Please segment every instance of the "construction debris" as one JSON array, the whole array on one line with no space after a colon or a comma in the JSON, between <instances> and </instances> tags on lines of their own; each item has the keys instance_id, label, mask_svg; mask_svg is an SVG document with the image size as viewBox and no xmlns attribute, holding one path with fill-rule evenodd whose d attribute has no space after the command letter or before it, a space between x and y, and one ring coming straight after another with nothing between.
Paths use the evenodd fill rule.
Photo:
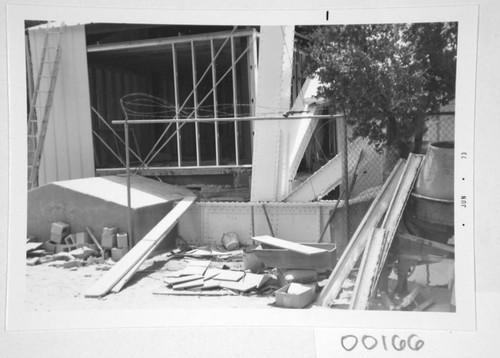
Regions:
<instances>
[{"instance_id":1,"label":"construction debris","mask_svg":"<svg viewBox=\"0 0 500 358\"><path fill-rule=\"evenodd\" d=\"M333 269L336 264L336 248L335 244L331 244L323 243L319 244L309 243L299 244L299 245L319 249L321 252L306 255L284 248L279 248L264 244L259 246L253 251L259 260L267 267L275 267L283 269L312 269L322 273Z\"/></svg>"},{"instance_id":2,"label":"construction debris","mask_svg":"<svg viewBox=\"0 0 500 358\"><path fill-rule=\"evenodd\" d=\"M231 232L223 234L221 241L225 248L229 251L237 250L240 247L238 238L237 234L233 232Z\"/></svg>"},{"instance_id":3,"label":"construction debris","mask_svg":"<svg viewBox=\"0 0 500 358\"><path fill-rule=\"evenodd\" d=\"M404 159L401 159L396 165L379 193L372 203L366 214L357 229L330 276L326 285L321 292L316 302L322 306L331 306L333 302L340 292L342 284L348 276L361 255L374 228L382 218L389 206L403 172Z\"/></svg>"},{"instance_id":4,"label":"construction debris","mask_svg":"<svg viewBox=\"0 0 500 358\"><path fill-rule=\"evenodd\" d=\"M315 286L311 286L294 283L292 283L280 289L275 293L276 301L276 305L281 307L290 308L303 308L309 305L315 300L316 294L314 287Z\"/></svg>"},{"instance_id":5,"label":"construction debris","mask_svg":"<svg viewBox=\"0 0 500 358\"><path fill-rule=\"evenodd\" d=\"M101 297L107 294L116 284L123 286L138 269L142 263L154 250L161 241L170 231L177 222L179 218L195 201L197 197L187 197L179 203L140 241L105 275L88 290L85 294L86 297Z\"/></svg>"}]
</instances>

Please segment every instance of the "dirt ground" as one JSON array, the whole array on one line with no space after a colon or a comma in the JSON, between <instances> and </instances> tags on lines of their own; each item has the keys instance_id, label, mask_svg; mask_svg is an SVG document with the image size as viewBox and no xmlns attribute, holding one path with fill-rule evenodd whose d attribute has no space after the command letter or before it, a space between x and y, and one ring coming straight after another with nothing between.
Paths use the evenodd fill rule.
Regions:
<instances>
[{"instance_id":1,"label":"dirt ground","mask_svg":"<svg viewBox=\"0 0 500 358\"><path fill-rule=\"evenodd\" d=\"M27 311L50 311L59 310L114 309L132 309L148 307L149 309L170 308L189 308L201 305L205 308L273 308L274 297L250 295L204 297L194 296L175 296L159 295L153 293L168 291L167 286L163 281L168 271L174 271L185 267L187 263L186 259L175 259L168 261L166 254L159 254L147 260L124 288L117 294L111 293L102 298L84 298L84 293L107 272L99 269L102 265L93 265L80 267L73 269L67 269L60 267L54 267L47 263L39 265L26 267L26 294L25 303ZM219 267L228 263L220 262L213 262L210 267ZM232 268L243 267L241 262L231 263Z\"/></svg>"},{"instance_id":2,"label":"dirt ground","mask_svg":"<svg viewBox=\"0 0 500 358\"><path fill-rule=\"evenodd\" d=\"M139 309L145 307L152 309L169 308L189 308L193 307L214 308L228 308L281 309L274 304L275 300L273 295L260 296L255 294L246 294L208 297L204 296L173 296L154 294L169 290L163 280L169 271L175 271L185 267L188 259L184 258L168 260L165 252L148 259L125 287L117 294L111 293L102 298L87 298L83 296L85 292L107 272L99 268L106 266L94 264L70 269L52 266L50 262L34 266L26 266L26 292L25 303L27 311L49 311L99 309ZM418 267L410 279L410 290L416 282L425 286L422 294L426 297L435 297L435 303L426 310L447 312L451 310L449 303L450 292L447 285L449 267L445 265L436 265L430 269L432 281L432 286L427 285L428 276L425 267ZM234 261L212 262L211 267L221 268L224 264L234 269L243 269L243 264L240 260ZM396 281L392 277L390 282L393 286ZM324 309L313 305L313 309Z\"/></svg>"}]
</instances>

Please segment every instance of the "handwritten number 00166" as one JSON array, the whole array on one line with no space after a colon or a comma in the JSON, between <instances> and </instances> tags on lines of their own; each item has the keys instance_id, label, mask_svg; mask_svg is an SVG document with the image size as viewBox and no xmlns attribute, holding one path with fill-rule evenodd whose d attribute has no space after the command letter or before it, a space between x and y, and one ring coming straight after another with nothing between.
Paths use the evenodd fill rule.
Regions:
<instances>
[{"instance_id":1,"label":"handwritten number 00166","mask_svg":"<svg viewBox=\"0 0 500 358\"><path fill-rule=\"evenodd\" d=\"M397 351L402 351L406 349L414 351L418 351L423 348L425 343L414 334L412 334L406 339L401 339L397 334L389 338L384 335L381 336L380 342L376 337L368 335L364 335L359 340L357 336L351 335L342 336L341 341L342 348L346 351L352 351L357 347L364 348L367 350L373 350L381 343L382 348L386 351L390 349Z\"/></svg>"}]
</instances>

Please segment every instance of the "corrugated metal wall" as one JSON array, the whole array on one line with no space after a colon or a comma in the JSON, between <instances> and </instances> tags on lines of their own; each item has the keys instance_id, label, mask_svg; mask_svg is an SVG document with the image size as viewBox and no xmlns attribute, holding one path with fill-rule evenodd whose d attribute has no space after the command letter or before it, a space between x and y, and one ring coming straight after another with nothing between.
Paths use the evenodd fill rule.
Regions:
<instances>
[{"instance_id":1,"label":"corrugated metal wall","mask_svg":"<svg viewBox=\"0 0 500 358\"><path fill-rule=\"evenodd\" d=\"M62 27L61 38L62 56L54 96L54 100L43 152L39 176L39 185L62 180L90 177L95 176L93 147L92 142L91 119L85 33L85 29L83 25ZM29 39L32 58L33 72L36 78L41 59L46 29L29 30Z\"/></svg>"}]
</instances>

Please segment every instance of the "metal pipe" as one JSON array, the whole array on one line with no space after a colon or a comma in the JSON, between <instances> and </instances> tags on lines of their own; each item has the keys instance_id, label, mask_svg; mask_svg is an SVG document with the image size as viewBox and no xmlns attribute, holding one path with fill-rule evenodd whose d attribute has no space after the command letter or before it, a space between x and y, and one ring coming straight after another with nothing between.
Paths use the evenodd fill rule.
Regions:
<instances>
[{"instance_id":1,"label":"metal pipe","mask_svg":"<svg viewBox=\"0 0 500 358\"><path fill-rule=\"evenodd\" d=\"M343 122L343 133L344 131L343 140L343 172L344 190L347 194L345 198L345 213L346 235L346 242L349 242L350 238L349 210L349 185L348 162L348 142L347 133L348 129L347 120L347 115L344 111Z\"/></svg>"},{"instance_id":2,"label":"metal pipe","mask_svg":"<svg viewBox=\"0 0 500 358\"><path fill-rule=\"evenodd\" d=\"M217 84L216 65L214 55L214 42L212 38L210 41L211 54L212 62L211 60L212 72L212 84L213 92L212 90L213 102L213 114L214 118L218 118L218 113L217 88ZM220 158L219 137L219 132L218 123L216 120L214 123L215 149L216 159L216 165L219 165Z\"/></svg>"},{"instance_id":3,"label":"metal pipe","mask_svg":"<svg viewBox=\"0 0 500 358\"><path fill-rule=\"evenodd\" d=\"M220 166L211 165L198 167L198 166L169 167L164 166L160 167L150 167L146 168L140 167L134 167L129 169L136 171L146 170L155 171L163 171L161 170L170 171L188 170L201 169L219 169L223 170L252 168L252 164L247 164L238 166L232 165L218 165ZM127 169L123 167L121 168L114 168L100 169L96 169L97 172L114 173L119 173Z\"/></svg>"},{"instance_id":4,"label":"metal pipe","mask_svg":"<svg viewBox=\"0 0 500 358\"><path fill-rule=\"evenodd\" d=\"M184 107L188 101L191 97L196 91L201 82L204 79L211 67L209 64L198 81L191 92L186 98L180 107L176 112L176 116L178 117L180 112L184 109ZM170 127L169 125L163 132L160 137L156 142L153 147L149 153L146 157L145 161L147 161L151 154L155 151L157 146L158 146ZM221 47L215 55L216 59L222 51L222 49L226 43L230 39L227 37ZM203 103L213 90L213 88L203 99L199 104ZM161 149L163 149L168 142L168 141L161 146L161 148L155 153L159 153ZM236 30L236 25L229 35L233 34ZM189 119L193 114L194 110L188 117ZM179 129L184 125L182 125L176 129ZM151 159L154 159L155 154Z\"/></svg>"},{"instance_id":5,"label":"metal pipe","mask_svg":"<svg viewBox=\"0 0 500 358\"><path fill-rule=\"evenodd\" d=\"M91 107L91 109L97 116L100 121L105 124L105 125L120 142L125 146L125 142L118 134L100 114L94 107ZM136 152L131 149L130 150L130 151L134 156L137 159L143 164L144 164L139 156ZM103 141L98 135L96 132L95 134ZM123 165L123 162L120 158L120 160Z\"/></svg>"},{"instance_id":6,"label":"metal pipe","mask_svg":"<svg viewBox=\"0 0 500 358\"><path fill-rule=\"evenodd\" d=\"M236 122L255 121L278 120L297 120L306 118L315 119L336 119L341 118L344 116L339 114L340 115L302 115L290 117L279 116L267 117L258 116L244 117L232 117L210 118L183 118L175 119L169 118L161 119L129 120L128 123L131 124L155 124L162 123L191 122L195 123L196 122L211 123L216 121L221 122ZM123 120L114 120L111 124L123 124L126 122Z\"/></svg>"},{"instance_id":7,"label":"metal pipe","mask_svg":"<svg viewBox=\"0 0 500 358\"><path fill-rule=\"evenodd\" d=\"M234 37L231 37L231 59L232 77L233 99L233 116L237 118L237 105L238 101L237 94L237 82L236 75L235 58L235 54ZM237 166L239 163L239 154L238 131L238 127L237 122L234 122L234 127L235 149L235 161Z\"/></svg>"},{"instance_id":8,"label":"metal pipe","mask_svg":"<svg viewBox=\"0 0 500 358\"><path fill-rule=\"evenodd\" d=\"M177 120L179 116L179 107L178 80L177 63L177 59L175 47L175 43L172 43L172 55L173 67L174 89L174 97L176 114L175 117ZM181 139L181 135L179 125L179 123L176 123L176 128L177 148L177 152L178 166L181 166L182 162Z\"/></svg>"},{"instance_id":9,"label":"metal pipe","mask_svg":"<svg viewBox=\"0 0 500 358\"><path fill-rule=\"evenodd\" d=\"M190 115L186 119L180 120L182 119L175 119L170 123L181 123L177 130L181 129L185 123L192 121L194 122L197 121L201 122L200 119L194 120L191 118L194 112L193 110ZM198 107L209 97L210 93L214 92L217 86L225 77L231 70L231 69L225 72L215 85L208 93L200 102ZM171 135L150 159L147 163L148 165L157 154L166 146L172 137ZM237 63L243 55L249 50L248 46L247 49L240 55L236 61ZM150 123L162 123L162 122L152 122ZM221 51L224 45L218 50ZM154 120L147 120L150 121L156 121ZM159 142L158 140L155 147ZM215 120L215 121L219 121L219 119ZM129 121L130 124L133 121ZM169 122L163 122L164 124ZM205 122L210 122L209 120ZM163 136L165 132L161 135ZM217 57L217 54L214 56ZM214 122L214 120L210 121ZM141 122L141 120L138 121ZM218 165L218 160L217 163Z\"/></svg>"},{"instance_id":10,"label":"metal pipe","mask_svg":"<svg viewBox=\"0 0 500 358\"><path fill-rule=\"evenodd\" d=\"M194 114L195 118L198 118L198 105L197 86L197 82L196 59L196 52L194 46L194 41L191 41L191 48L192 68L193 92L194 110ZM200 146L199 139L200 141L199 129L199 125L197 121L195 124L195 134L196 156L196 160L197 166L200 166Z\"/></svg>"},{"instance_id":11,"label":"metal pipe","mask_svg":"<svg viewBox=\"0 0 500 358\"><path fill-rule=\"evenodd\" d=\"M126 161L126 167L127 189L127 216L128 238L128 245L131 249L133 241L132 236L133 236L132 232L133 228L132 229L131 210L131 198L130 175L130 168L129 145L129 133L128 135L129 126L127 122L127 115L125 118L124 131L125 129L125 139Z\"/></svg>"},{"instance_id":12,"label":"metal pipe","mask_svg":"<svg viewBox=\"0 0 500 358\"><path fill-rule=\"evenodd\" d=\"M122 165L126 165L126 164L121 158L106 142L103 138L99 136L97 132L94 129L92 132L111 153L115 158L119 160Z\"/></svg>"},{"instance_id":13,"label":"metal pipe","mask_svg":"<svg viewBox=\"0 0 500 358\"><path fill-rule=\"evenodd\" d=\"M184 107L188 101L190 97L194 94L200 84L210 69L211 67L211 63L206 69L200 78L197 82L196 85L191 92L186 98L183 103L178 110L176 114L177 117ZM159 144L161 140L167 132L170 126L163 132L160 137L154 145L147 157L148 158L154 151ZM217 58L222 51L223 48L229 39L229 37L227 37L221 47L217 52L214 57L212 63ZM148 162L149 163L156 155L158 153L163 149L171 138L171 136L160 148L153 156ZM201 101L198 105L199 106L207 99L210 93L214 91L213 87L208 93ZM229 35L229 36L235 32L237 27L235 26ZM177 127L177 130L181 129L184 124L183 122L181 125ZM193 110L187 118L191 118L194 112ZM226 74L224 74L220 80L220 81L224 78Z\"/></svg>"},{"instance_id":14,"label":"metal pipe","mask_svg":"<svg viewBox=\"0 0 500 358\"><path fill-rule=\"evenodd\" d=\"M243 29L245 30L216 32L216 33L197 35L189 35L155 39L153 40L143 40L126 42L87 46L87 53L94 53L112 51L116 51L134 49L143 49L148 47L152 47L156 48L162 45L168 46L175 43L186 43L192 41L198 41L214 39L221 39L226 38L230 35L240 37L250 36L255 33L254 29Z\"/></svg>"}]
</instances>

